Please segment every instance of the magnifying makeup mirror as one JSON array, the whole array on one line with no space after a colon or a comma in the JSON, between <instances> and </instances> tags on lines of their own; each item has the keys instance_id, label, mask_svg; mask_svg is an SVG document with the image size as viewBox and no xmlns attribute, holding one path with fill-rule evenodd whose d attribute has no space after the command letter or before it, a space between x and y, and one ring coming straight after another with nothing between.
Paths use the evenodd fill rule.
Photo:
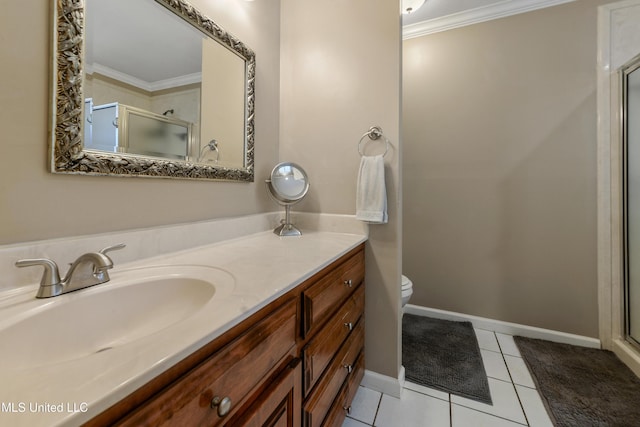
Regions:
<instances>
[{"instance_id":1,"label":"magnifying makeup mirror","mask_svg":"<svg viewBox=\"0 0 640 427\"><path fill-rule=\"evenodd\" d=\"M276 202L285 207L285 218L280 226L275 229L274 233L280 236L299 236L302 234L291 222L290 215L291 205L297 203L307 194L309 187L309 181L306 173L299 165L289 162L284 162L276 165L272 171L270 177L266 182L270 194Z\"/></svg>"}]
</instances>

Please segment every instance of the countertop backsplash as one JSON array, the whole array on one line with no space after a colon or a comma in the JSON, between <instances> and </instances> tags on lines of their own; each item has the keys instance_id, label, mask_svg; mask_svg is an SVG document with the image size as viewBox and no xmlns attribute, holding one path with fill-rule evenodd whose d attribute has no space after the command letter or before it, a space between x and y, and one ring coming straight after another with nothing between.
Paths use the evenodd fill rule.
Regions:
<instances>
[{"instance_id":1,"label":"countertop backsplash","mask_svg":"<svg viewBox=\"0 0 640 427\"><path fill-rule=\"evenodd\" d=\"M230 240L274 229L279 223L284 214L280 212L266 213L218 219L213 220L125 231L30 242L0 246L0 294L28 291L36 287L42 276L42 267L19 268L14 265L17 260L29 258L49 258L58 264L61 276L65 274L69 264L84 253L98 251L106 247L120 243L125 243L127 248L109 253L114 262L115 269L119 265L165 254ZM293 221L304 233L305 229L313 231L328 231L354 234L369 235L367 226L350 215L321 214L296 212L292 214Z\"/></svg>"}]
</instances>

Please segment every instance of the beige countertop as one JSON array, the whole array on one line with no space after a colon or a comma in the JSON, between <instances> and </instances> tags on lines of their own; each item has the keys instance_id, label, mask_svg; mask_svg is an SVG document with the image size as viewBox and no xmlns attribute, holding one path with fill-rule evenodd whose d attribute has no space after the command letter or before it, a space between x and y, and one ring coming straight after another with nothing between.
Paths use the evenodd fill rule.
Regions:
<instances>
[{"instance_id":1,"label":"beige countertop","mask_svg":"<svg viewBox=\"0 0 640 427\"><path fill-rule=\"evenodd\" d=\"M253 314L366 240L365 235L318 231L310 231L299 237L281 238L268 231L143 260L115 266L111 271L111 282L46 300L36 300L34 296L37 286L27 287L24 292L0 300L0 340L3 327L30 312L40 310L44 304L63 303L82 297L81 293L94 292L97 297L111 285L116 286L140 269L159 265L158 271L171 271L171 266L194 266L203 270L213 267L221 281L226 281L227 290L187 318L151 334L96 353L55 363L17 369L7 369L6 364L0 364L0 425L29 426L77 425L90 419L126 396L185 357ZM64 333L64 325L52 325L52 333ZM0 360L13 350L4 346ZM37 339L37 335L25 334L24 340Z\"/></svg>"}]
</instances>

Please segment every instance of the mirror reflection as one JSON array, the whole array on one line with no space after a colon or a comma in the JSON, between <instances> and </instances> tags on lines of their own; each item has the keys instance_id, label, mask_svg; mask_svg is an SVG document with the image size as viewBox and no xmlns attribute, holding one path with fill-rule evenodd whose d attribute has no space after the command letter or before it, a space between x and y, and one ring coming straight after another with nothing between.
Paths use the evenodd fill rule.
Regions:
<instances>
[{"instance_id":1,"label":"mirror reflection","mask_svg":"<svg viewBox=\"0 0 640 427\"><path fill-rule=\"evenodd\" d=\"M54 119L52 124L51 172L99 175L124 175L253 181L254 105L255 53L184 0L85 0L84 4L73 0L57 0L54 9L54 43L53 74L55 83L52 96Z\"/></svg>"},{"instance_id":2,"label":"mirror reflection","mask_svg":"<svg viewBox=\"0 0 640 427\"><path fill-rule=\"evenodd\" d=\"M308 184L304 172L298 167L291 164L284 164L273 171L271 179L273 187L278 194L289 200L296 201L300 199L307 188Z\"/></svg>"},{"instance_id":3,"label":"mirror reflection","mask_svg":"<svg viewBox=\"0 0 640 427\"><path fill-rule=\"evenodd\" d=\"M86 35L84 93L85 99L84 148L117 153L127 153L197 162L220 164L232 167L244 167L244 59L233 53L152 0L87 0L85 4ZM204 150L212 140L217 141L217 151Z\"/></svg>"}]
</instances>

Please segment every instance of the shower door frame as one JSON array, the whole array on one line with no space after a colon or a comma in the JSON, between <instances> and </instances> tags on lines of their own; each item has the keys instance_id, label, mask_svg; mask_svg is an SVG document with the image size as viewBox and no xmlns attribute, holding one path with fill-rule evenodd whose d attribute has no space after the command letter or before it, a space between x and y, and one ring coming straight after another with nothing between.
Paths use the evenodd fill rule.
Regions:
<instances>
[{"instance_id":1,"label":"shower door frame","mask_svg":"<svg viewBox=\"0 0 640 427\"><path fill-rule=\"evenodd\" d=\"M620 105L619 117L622 159L621 163L622 175L622 222L623 230L622 234L623 248L623 323L624 339L637 350L640 351L640 341L631 335L630 271L629 250L629 219L628 208L629 186L628 182L629 166L628 146L629 142L628 133L628 98L627 94L628 84L628 79L630 74L640 69L640 53L619 68L619 107ZM636 314L640 317L640 312Z\"/></svg>"},{"instance_id":2,"label":"shower door frame","mask_svg":"<svg viewBox=\"0 0 640 427\"><path fill-rule=\"evenodd\" d=\"M597 195L598 301L599 337L602 347L612 351L640 377L640 350L625 339L624 296L624 267L622 167L622 139L620 133L620 120L619 77L617 70L638 53L635 47L640 45L640 0L625 0L598 6L597 53Z\"/></svg>"}]
</instances>

